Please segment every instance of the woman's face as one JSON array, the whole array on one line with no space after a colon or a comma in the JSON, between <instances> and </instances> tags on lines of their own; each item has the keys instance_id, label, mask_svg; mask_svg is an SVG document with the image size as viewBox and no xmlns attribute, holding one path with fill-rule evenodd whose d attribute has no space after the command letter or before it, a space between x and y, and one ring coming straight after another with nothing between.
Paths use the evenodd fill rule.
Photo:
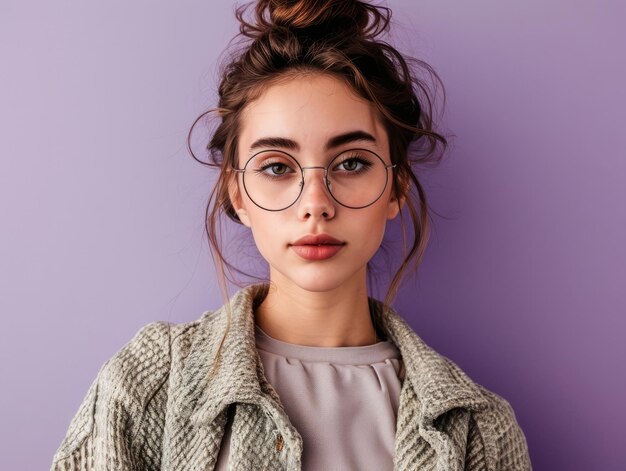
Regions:
<instances>
[{"instance_id":1,"label":"woman's face","mask_svg":"<svg viewBox=\"0 0 626 471\"><path fill-rule=\"evenodd\" d=\"M365 280L366 263L373 257L382 242L387 220L395 218L399 211L397 199L391 197L393 170L389 168L387 186L381 197L372 205L359 209L347 208L336 202L328 192L323 180L324 170L306 169L304 189L295 204L282 211L268 211L255 205L244 190L241 172L237 176L237 189L231 188L231 199L241 221L250 228L259 251L269 264L271 281L293 283L307 291L326 291L354 283L356 287ZM345 83L329 75L316 74L291 79L268 87L259 98L248 105L242 115L240 133L238 137L238 168L242 168L250 157L259 151L275 149L285 151L295 158L302 167L328 165L331 159L342 151L357 147L372 150L382 158L386 164L391 164L388 139L385 129L376 117L375 107L352 92ZM326 233L345 243L334 256L321 260L304 259L291 245L303 235ZM326 149L328 142L334 137L357 131L368 133L374 140L362 139L344 143L331 149ZM276 145L251 148L256 141L267 138L287 139L297 144L297 149Z\"/></svg>"}]
</instances>

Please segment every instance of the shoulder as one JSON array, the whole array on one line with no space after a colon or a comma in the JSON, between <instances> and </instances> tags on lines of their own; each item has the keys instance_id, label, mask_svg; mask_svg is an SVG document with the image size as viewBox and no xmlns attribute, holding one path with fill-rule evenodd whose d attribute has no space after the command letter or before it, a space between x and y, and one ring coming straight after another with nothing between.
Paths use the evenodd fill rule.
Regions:
<instances>
[{"instance_id":1,"label":"shoulder","mask_svg":"<svg viewBox=\"0 0 626 471\"><path fill-rule=\"evenodd\" d=\"M484 454L489 469L504 470L531 471L531 465L527 441L524 432L519 424L513 408L509 401L502 396L477 383L475 383L487 400L487 407L473 412L470 427L470 436L475 435L480 441L480 447L484 449Z\"/></svg>"},{"instance_id":2,"label":"shoulder","mask_svg":"<svg viewBox=\"0 0 626 471\"><path fill-rule=\"evenodd\" d=\"M493 471L531 471L530 462L526 440L512 407L508 400L476 382L454 361L432 348L413 330L409 324L392 309L385 309L381 320L402 353L407 375L414 390L415 397L419 398L417 413L426 423L433 418L436 420L436 427L458 438L458 442L467 445L467 470L482 469ZM405 407L404 414L410 414L409 409ZM400 422L406 419L402 416Z\"/></svg>"},{"instance_id":3,"label":"shoulder","mask_svg":"<svg viewBox=\"0 0 626 471\"><path fill-rule=\"evenodd\" d=\"M438 362L431 359L430 364L435 365L430 370L438 385L437 391L445 387L446 397L451 398L445 401L447 413L437 418L449 432L454 433L455 418L463 416L468 418L467 427L466 455L467 469L485 469L491 471L531 471L531 465L526 438L511 404L506 398L475 381L451 359L433 351L433 356L437 358ZM427 397L437 397L434 393ZM466 411L471 412L467 416Z\"/></svg>"},{"instance_id":4,"label":"shoulder","mask_svg":"<svg viewBox=\"0 0 626 471\"><path fill-rule=\"evenodd\" d=\"M185 349L186 339L190 338L198 325L198 321L176 324L163 321L154 321L140 328L127 343L103 364L97 376L96 380L100 396L112 399L123 405L132 407L138 404L144 405L153 395L157 389L161 388L168 377L171 369L172 357L178 355L180 350Z\"/></svg>"},{"instance_id":5,"label":"shoulder","mask_svg":"<svg viewBox=\"0 0 626 471\"><path fill-rule=\"evenodd\" d=\"M124 433L130 437L137 434L143 420L143 416L150 402L164 396L156 394L166 386L169 375L172 355L180 339L190 334L198 322L175 324L163 321L154 321L140 328L129 341L103 364L91 384L71 422L64 438L55 455L55 460L60 460L74 454L92 440L95 430L115 429L120 430L124 426Z\"/></svg>"}]
</instances>

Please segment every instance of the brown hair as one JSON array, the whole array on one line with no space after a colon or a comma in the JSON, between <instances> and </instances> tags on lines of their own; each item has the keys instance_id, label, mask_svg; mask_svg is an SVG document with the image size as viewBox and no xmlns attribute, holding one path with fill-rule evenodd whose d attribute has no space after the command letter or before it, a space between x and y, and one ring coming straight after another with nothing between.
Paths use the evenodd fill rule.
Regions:
<instances>
[{"instance_id":1,"label":"brown hair","mask_svg":"<svg viewBox=\"0 0 626 471\"><path fill-rule=\"evenodd\" d=\"M393 171L392 192L396 198L404 198L412 221L414 240L407 254L404 218L400 210L404 250L404 258L390 283L383 303L388 307L396 295L401 281L409 267L416 272L424 253L429 237L429 217L425 192L412 168L412 164L433 165L440 160L447 145L446 138L434 130L433 119L434 94L414 71L420 69L426 72L434 85L440 84L445 104L445 91L440 79L427 63L404 55L378 36L388 31L392 13L389 8L354 0L259 0L236 8L235 15L240 23L239 46L220 69L219 104L196 119L189 133L188 147L193 157L201 163L220 170L206 208L206 228L212 257L218 269L218 279L228 314L229 328L231 313L225 278L238 286L242 286L231 276L227 278L226 271L243 273L226 260L220 248L221 213L236 223L242 224L231 203L228 190L237 175L228 169L237 165L237 142L242 111L270 85L277 81L308 73L329 74L342 80L361 97L373 103L388 134L391 160L397 165ZM220 120L207 146L211 161L203 162L195 157L190 144L191 134L198 121L209 113L217 114ZM251 21L245 18L248 8L255 4ZM411 196L411 181L417 193L413 200ZM371 277L371 267L368 261L368 277ZM379 333L384 332L375 324Z\"/></svg>"}]
</instances>

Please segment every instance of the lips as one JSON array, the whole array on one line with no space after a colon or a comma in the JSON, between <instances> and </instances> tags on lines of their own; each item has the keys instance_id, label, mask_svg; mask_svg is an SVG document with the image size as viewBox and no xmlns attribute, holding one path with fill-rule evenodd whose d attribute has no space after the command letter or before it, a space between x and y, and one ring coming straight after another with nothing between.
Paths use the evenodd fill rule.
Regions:
<instances>
[{"instance_id":1,"label":"lips","mask_svg":"<svg viewBox=\"0 0 626 471\"><path fill-rule=\"evenodd\" d=\"M322 233L320 234L308 234L298 239L291 245L291 249L303 259L310 261L319 261L331 258L340 251L341 251L345 243L329 235L329 234Z\"/></svg>"},{"instance_id":2,"label":"lips","mask_svg":"<svg viewBox=\"0 0 626 471\"><path fill-rule=\"evenodd\" d=\"M295 241L292 245L300 246L301 245L312 245L316 246L321 245L344 245L345 243L327 234L321 233L323 234L308 234L302 237Z\"/></svg>"},{"instance_id":3,"label":"lips","mask_svg":"<svg viewBox=\"0 0 626 471\"><path fill-rule=\"evenodd\" d=\"M290 248L303 259L310 261L319 261L329 259L343 249L344 244L335 245L329 244L323 244L319 245L294 245Z\"/></svg>"}]
</instances>

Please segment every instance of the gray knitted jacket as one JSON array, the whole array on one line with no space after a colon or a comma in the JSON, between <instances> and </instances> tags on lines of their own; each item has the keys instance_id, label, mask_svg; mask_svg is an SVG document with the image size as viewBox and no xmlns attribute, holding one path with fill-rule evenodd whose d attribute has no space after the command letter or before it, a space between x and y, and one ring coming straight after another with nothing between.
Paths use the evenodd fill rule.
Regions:
<instances>
[{"instance_id":1,"label":"gray knitted jacket","mask_svg":"<svg viewBox=\"0 0 626 471\"><path fill-rule=\"evenodd\" d=\"M228 415L233 414L229 470L301 470L302 437L288 418L277 394L265 377L255 345L253 309L267 293L268 285L260 282L241 289L230 299L233 315L229 332L223 344L219 365L212 379L207 378L227 323L227 313L224 306L214 312L207 311L195 322L176 324L159 321L144 326L125 346L103 365L90 387L53 459L52 471L100 470L125 471L138 470L205 471L214 469ZM377 324L399 349L404 365L397 422L394 468L399 471L431 470L446 471L512 471L531 470L526 439L509 404L505 399L474 382L452 361L428 347L393 309L382 310L382 302L370 297L370 308Z\"/></svg>"}]
</instances>

